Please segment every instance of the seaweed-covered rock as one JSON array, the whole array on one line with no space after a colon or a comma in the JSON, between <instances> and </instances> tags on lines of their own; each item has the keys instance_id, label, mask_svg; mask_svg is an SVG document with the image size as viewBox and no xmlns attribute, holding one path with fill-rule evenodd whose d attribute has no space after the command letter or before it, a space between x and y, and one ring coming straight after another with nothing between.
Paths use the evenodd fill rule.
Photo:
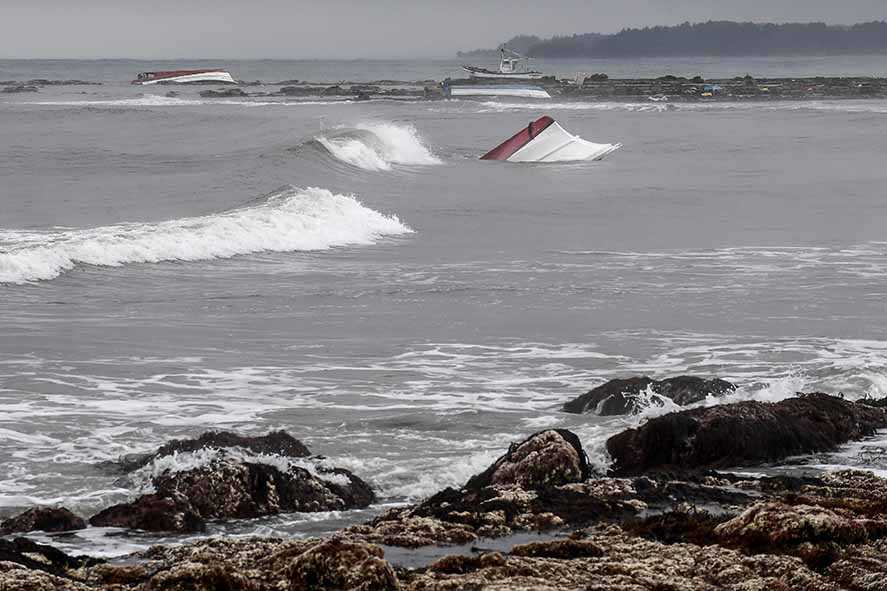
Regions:
<instances>
[{"instance_id":1,"label":"seaweed-covered rock","mask_svg":"<svg viewBox=\"0 0 887 591\"><path fill-rule=\"evenodd\" d=\"M668 466L686 468L740 466L778 460L796 454L827 451L849 440L857 440L873 434L877 429L887 427L887 409L871 407L824 394L814 393L773 403L750 401L682 411L651 419L640 427L621 432L607 440L607 449L614 460L614 473L619 475L634 474Z\"/></svg>"},{"instance_id":2,"label":"seaweed-covered rock","mask_svg":"<svg viewBox=\"0 0 887 591\"><path fill-rule=\"evenodd\" d=\"M515 485L528 489L586 481L590 474L590 468L579 438L571 432L563 429L553 429L536 433L522 442L510 446L508 452L495 461L489 468L480 474L473 476L466 484L466 488L475 490L492 485L508 486Z\"/></svg>"},{"instance_id":3,"label":"seaweed-covered rock","mask_svg":"<svg viewBox=\"0 0 887 591\"><path fill-rule=\"evenodd\" d=\"M663 380L654 380L648 377L638 377L611 380L604 384L563 405L563 411L578 414L590 412L605 416L637 413L649 404L664 406L664 399L669 399L682 407L705 400L708 396L721 397L735 390L735 385L720 379L705 379L693 376L680 376ZM648 391L650 396L644 396Z\"/></svg>"},{"instance_id":4,"label":"seaweed-covered rock","mask_svg":"<svg viewBox=\"0 0 887 591\"><path fill-rule=\"evenodd\" d=\"M384 558L384 553L381 548L367 543L346 541L334 538L318 545L295 558L289 568L290 588L308 591L332 589L344 589L358 591L392 591L400 588L398 579L392 567Z\"/></svg>"},{"instance_id":5,"label":"seaweed-covered rock","mask_svg":"<svg viewBox=\"0 0 887 591\"><path fill-rule=\"evenodd\" d=\"M57 532L84 529L86 525L85 521L66 508L35 507L0 523L0 535L7 535L12 533L36 531Z\"/></svg>"},{"instance_id":6,"label":"seaweed-covered rock","mask_svg":"<svg viewBox=\"0 0 887 591\"><path fill-rule=\"evenodd\" d=\"M376 499L369 486L350 472L340 469L330 471L329 480L294 465L284 472L275 466L232 459L217 459L202 467L184 471L167 471L153 478L152 483L157 493L143 496L131 503L125 503L106 509L89 520L94 525L125 527L154 531L193 531L201 529L204 521L209 519L252 518L287 512L311 512L349 509L368 506Z\"/></svg>"}]
</instances>

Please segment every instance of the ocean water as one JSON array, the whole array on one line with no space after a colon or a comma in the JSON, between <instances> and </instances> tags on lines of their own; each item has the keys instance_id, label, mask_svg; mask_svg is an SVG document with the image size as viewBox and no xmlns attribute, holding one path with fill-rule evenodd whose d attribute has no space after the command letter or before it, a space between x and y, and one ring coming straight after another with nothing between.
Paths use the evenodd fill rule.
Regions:
<instances>
[{"instance_id":1,"label":"ocean water","mask_svg":"<svg viewBox=\"0 0 887 591\"><path fill-rule=\"evenodd\" d=\"M212 526L211 532L309 535L363 520L376 511L462 483L520 438L549 426L579 432L597 469L606 470L605 438L650 416L610 418L565 415L559 405L610 378L644 374L660 378L687 373L722 377L740 384L732 399L779 400L800 391L842 392L848 397L887 396L887 207L886 203L887 100L683 105L493 101L201 99L199 89L137 88L126 83L146 63L116 62L0 62L0 79L69 78L103 81L103 86L49 87L33 94L0 95L0 515L37 504L60 504L86 515L145 491L150 472L119 480L100 471L95 464L215 428L256 434L284 428L334 464L349 468L378 488L381 504L367 511L287 516ZM528 165L478 161L478 156L545 112L586 140L625 146L599 163ZM440 77L451 62L238 62L238 78L264 80ZM683 69L851 74L885 67L884 57L722 62L684 60ZM117 554L154 543L159 538L92 529L53 542L81 552ZM823 456L793 461L820 467L852 466L887 473L883 436ZM207 458L182 457L156 469L186 467Z\"/></svg>"}]
</instances>

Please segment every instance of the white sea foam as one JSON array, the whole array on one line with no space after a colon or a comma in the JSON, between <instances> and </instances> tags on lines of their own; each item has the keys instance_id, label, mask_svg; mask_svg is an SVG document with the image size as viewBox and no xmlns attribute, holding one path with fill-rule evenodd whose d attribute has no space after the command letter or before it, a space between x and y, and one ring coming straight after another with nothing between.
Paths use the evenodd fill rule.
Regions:
<instances>
[{"instance_id":1,"label":"white sea foam","mask_svg":"<svg viewBox=\"0 0 887 591\"><path fill-rule=\"evenodd\" d=\"M191 261L224 258L265 251L281 252L322 250L337 246L371 244L383 236L412 232L394 216L387 216L363 206L355 197L336 194L317 188L286 188L250 205L216 214L152 223L129 223L78 230L47 231L42 233L6 231L0 237L0 283L19 283L51 279L79 265L119 266L128 263L152 263L164 261Z\"/></svg>"},{"instance_id":2,"label":"white sea foam","mask_svg":"<svg viewBox=\"0 0 887 591\"><path fill-rule=\"evenodd\" d=\"M272 466L285 473L295 468L303 468L318 479L340 485L347 485L351 482L345 475L330 473L334 465L321 458L292 458L273 454L257 453L242 448L235 447L231 448L206 448L188 452L176 452L156 459L122 479L128 487L138 494L153 493L152 479L164 474L175 474L210 466L214 463L224 461L245 462Z\"/></svg>"},{"instance_id":3,"label":"white sea foam","mask_svg":"<svg viewBox=\"0 0 887 591\"><path fill-rule=\"evenodd\" d=\"M334 132L317 136L317 141L335 158L347 164L371 171L390 170L393 165L432 165L442 163L424 143L414 126L389 123L364 123L358 125L353 129L340 128Z\"/></svg>"}]
</instances>

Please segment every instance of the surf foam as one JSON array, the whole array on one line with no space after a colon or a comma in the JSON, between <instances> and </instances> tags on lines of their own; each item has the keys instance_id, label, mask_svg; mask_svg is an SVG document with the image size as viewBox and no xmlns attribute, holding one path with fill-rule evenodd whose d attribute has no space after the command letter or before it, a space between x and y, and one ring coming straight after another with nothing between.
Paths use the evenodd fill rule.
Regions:
<instances>
[{"instance_id":1,"label":"surf foam","mask_svg":"<svg viewBox=\"0 0 887 591\"><path fill-rule=\"evenodd\" d=\"M266 251L279 252L323 250L338 246L371 244L383 236L413 232L395 216L387 216L364 206L353 196L335 194L325 189L287 187L247 206L205 216L176 219L157 223L125 223L88 229L36 232L0 232L0 283L20 283L52 279L79 265L119 266L124 264L208 260Z\"/></svg>"},{"instance_id":2,"label":"surf foam","mask_svg":"<svg viewBox=\"0 0 887 591\"><path fill-rule=\"evenodd\" d=\"M342 128L333 133L321 135L315 138L333 157L347 164L366 170L375 171L390 170L393 165L429 165L440 164L441 160L435 156L423 142L416 129L410 125L400 125L392 123L363 123L352 129Z\"/></svg>"}]
</instances>

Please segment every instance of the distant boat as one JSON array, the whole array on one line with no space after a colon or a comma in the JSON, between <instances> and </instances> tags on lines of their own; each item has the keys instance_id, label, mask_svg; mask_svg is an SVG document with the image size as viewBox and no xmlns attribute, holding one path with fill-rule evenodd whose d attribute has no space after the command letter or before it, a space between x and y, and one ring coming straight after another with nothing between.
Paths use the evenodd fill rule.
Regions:
<instances>
[{"instance_id":1,"label":"distant boat","mask_svg":"<svg viewBox=\"0 0 887 591\"><path fill-rule=\"evenodd\" d=\"M525 65L528 58L503 47L500 50L500 60L498 70L495 71L476 66L464 65L461 67L469 74L470 78L489 79L516 80L537 80L543 78L544 74L538 71L527 70ZM520 63L524 63L524 69L521 69ZM506 51L510 54L506 56Z\"/></svg>"},{"instance_id":2,"label":"distant boat","mask_svg":"<svg viewBox=\"0 0 887 591\"><path fill-rule=\"evenodd\" d=\"M229 72L219 68L213 68L211 69L166 71L146 72L138 74L137 79L131 83L143 85L162 83L223 83L236 84L236 82Z\"/></svg>"},{"instance_id":3,"label":"distant boat","mask_svg":"<svg viewBox=\"0 0 887 591\"><path fill-rule=\"evenodd\" d=\"M563 162L589 160L598 160L622 147L622 144L601 144L593 143L571 134L561 127L555 120L548 116L542 116L481 157L482 160L494 160L514 162Z\"/></svg>"},{"instance_id":4,"label":"distant boat","mask_svg":"<svg viewBox=\"0 0 887 591\"><path fill-rule=\"evenodd\" d=\"M494 96L500 96L526 98L549 99L551 98L550 94L542 87L531 85L511 84L507 85L493 84L478 84L450 85L445 83L443 87L444 94L449 97Z\"/></svg>"}]
</instances>

